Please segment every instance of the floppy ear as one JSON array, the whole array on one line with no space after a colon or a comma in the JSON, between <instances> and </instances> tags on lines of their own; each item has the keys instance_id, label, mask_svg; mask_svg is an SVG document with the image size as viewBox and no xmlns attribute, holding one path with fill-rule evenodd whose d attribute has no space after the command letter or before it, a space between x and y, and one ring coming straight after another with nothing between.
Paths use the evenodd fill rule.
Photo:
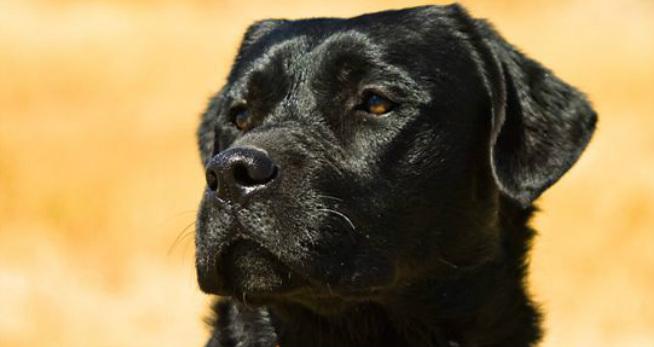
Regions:
<instances>
[{"instance_id":1,"label":"floppy ear","mask_svg":"<svg viewBox=\"0 0 654 347\"><path fill-rule=\"evenodd\" d=\"M465 15L474 27L474 34L480 58L483 62L486 82L493 104L492 126L490 142L490 156L492 172L501 192L526 207L545 190L559 179L576 161L588 143L594 131L597 117L595 112L583 94L559 79L549 70L521 53L504 40L489 24L482 20L474 20Z\"/></svg>"}]
</instances>

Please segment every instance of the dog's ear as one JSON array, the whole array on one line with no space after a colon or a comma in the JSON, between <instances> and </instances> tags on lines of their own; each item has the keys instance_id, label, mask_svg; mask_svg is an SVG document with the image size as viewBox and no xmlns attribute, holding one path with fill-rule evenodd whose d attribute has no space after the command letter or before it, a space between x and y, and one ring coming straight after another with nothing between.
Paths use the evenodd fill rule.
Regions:
<instances>
[{"instance_id":1,"label":"dog's ear","mask_svg":"<svg viewBox=\"0 0 654 347\"><path fill-rule=\"evenodd\" d=\"M467 20L472 28L471 38L477 48L478 58L483 65L485 83L492 101L493 116L490 143L490 164L500 191L526 207L545 190L559 179L576 161L594 133L597 116L584 95L555 76L551 71L524 55L508 43L484 20L471 19L461 7L457 6L456 11Z\"/></svg>"}]
</instances>

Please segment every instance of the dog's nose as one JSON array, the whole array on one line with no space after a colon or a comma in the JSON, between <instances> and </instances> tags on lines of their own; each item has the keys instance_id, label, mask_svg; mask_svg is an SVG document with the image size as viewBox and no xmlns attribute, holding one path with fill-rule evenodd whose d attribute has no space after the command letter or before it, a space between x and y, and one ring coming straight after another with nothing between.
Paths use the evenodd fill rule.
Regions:
<instances>
[{"instance_id":1,"label":"dog's nose","mask_svg":"<svg viewBox=\"0 0 654 347\"><path fill-rule=\"evenodd\" d=\"M254 192L268 187L278 174L278 168L266 151L253 147L235 147L219 153L212 158L207 166L206 173L206 179L208 187L213 191L222 199L236 202L240 202L249 195Z\"/></svg>"}]
</instances>

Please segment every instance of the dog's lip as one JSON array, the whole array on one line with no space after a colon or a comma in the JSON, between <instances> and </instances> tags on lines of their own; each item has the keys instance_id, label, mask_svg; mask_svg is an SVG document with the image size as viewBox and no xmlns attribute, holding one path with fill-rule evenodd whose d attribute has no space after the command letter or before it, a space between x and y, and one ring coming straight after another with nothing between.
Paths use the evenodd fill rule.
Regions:
<instances>
[{"instance_id":1,"label":"dog's lip","mask_svg":"<svg viewBox=\"0 0 654 347\"><path fill-rule=\"evenodd\" d=\"M285 288L279 288L273 291L248 291L246 294L251 302L256 300L275 301L293 301L300 302L323 301L353 302L358 301L368 301L381 296L386 288L384 287L374 287L358 288L335 286L316 280L305 274L294 265L290 264L263 245L249 237L245 237L239 234L222 247L216 263L218 268L216 270L224 273L225 257L236 244L243 242L252 242L269 254L280 265L294 277L295 285ZM224 287L218 295L230 295L239 298L244 293L235 293Z\"/></svg>"},{"instance_id":2,"label":"dog's lip","mask_svg":"<svg viewBox=\"0 0 654 347\"><path fill-rule=\"evenodd\" d=\"M267 252L279 263L291 272L302 281L308 283L312 282L311 278L303 273L302 269L299 269L297 264L293 264L292 262L288 262L285 257L281 256L265 244L261 240L254 236L256 233L246 228L240 220L238 215L235 211L231 211L234 218L234 222L230 228L229 236L225 239L218 255L218 263L229 248L233 247L236 243L245 241L254 243Z\"/></svg>"},{"instance_id":3,"label":"dog's lip","mask_svg":"<svg viewBox=\"0 0 654 347\"><path fill-rule=\"evenodd\" d=\"M308 281L306 277L301 275L301 273L285 262L277 255L259 242L249 237L237 235L224 245L216 256L215 267L214 271L218 273L223 283L219 284L220 290L214 294L225 296L233 296L237 298L246 294L248 298L268 298L285 296L290 292L298 288L308 285ZM254 245L259 251L264 259L269 258L271 268L273 268L279 277L283 280L281 285L273 289L249 290L245 293L241 293L227 284L228 280L225 276L233 264L234 259L227 260L233 256L234 249L245 242ZM279 275L283 273L287 273L284 275Z\"/></svg>"},{"instance_id":4,"label":"dog's lip","mask_svg":"<svg viewBox=\"0 0 654 347\"><path fill-rule=\"evenodd\" d=\"M245 304L264 304L262 305L293 303L311 307L319 307L335 309L349 306L353 304L365 302L382 302L384 297L383 291L377 289L348 291L338 291L322 288L318 289L307 282L301 286L282 291L266 292L251 292L243 293L234 297L239 300L243 300Z\"/></svg>"},{"instance_id":5,"label":"dog's lip","mask_svg":"<svg viewBox=\"0 0 654 347\"><path fill-rule=\"evenodd\" d=\"M247 231L247 229L240 221L236 215L234 215L235 221L231 229L229 238L224 241L220 251L217 255L217 261L218 263L222 262L222 259L227 252L238 243L243 242L251 242L255 244L260 248L264 250L268 253L278 262L293 273L295 275L306 281L310 280L307 277L302 275L295 267L284 260L284 257L281 257L255 237L251 236L252 232Z\"/></svg>"},{"instance_id":6,"label":"dog's lip","mask_svg":"<svg viewBox=\"0 0 654 347\"><path fill-rule=\"evenodd\" d=\"M360 303L380 302L384 302L384 292L377 289L363 290L333 290L322 286L319 288L310 285L306 285L284 293L278 293L254 297L248 302L257 302L269 305L279 305L292 304L299 305L328 314L330 312L340 312Z\"/></svg>"},{"instance_id":7,"label":"dog's lip","mask_svg":"<svg viewBox=\"0 0 654 347\"><path fill-rule=\"evenodd\" d=\"M252 242L271 256L274 260L292 275L297 284L289 288L282 288L272 291L249 291L245 293L251 302L257 299L268 301L294 301L298 302L321 301L334 301L345 302L364 301L381 296L386 288L378 287L369 287L359 288L344 284L329 284L312 276L310 271L301 262L290 260L266 245L265 240L257 237L256 230L252 230L246 227L240 219L239 210L244 207L229 203L230 207L228 213L233 216L233 220L226 235L221 243L220 249L216 255L215 270L224 274L224 268L225 264L224 257L235 244L242 242ZM238 298L242 293L235 292L229 288L221 286L220 295Z\"/></svg>"},{"instance_id":8,"label":"dog's lip","mask_svg":"<svg viewBox=\"0 0 654 347\"><path fill-rule=\"evenodd\" d=\"M316 289L316 287L310 286L302 287L290 292L286 295L287 297L305 300L336 300L353 301L370 300L381 296L383 292L383 288L348 289L334 289L327 286Z\"/></svg>"}]
</instances>

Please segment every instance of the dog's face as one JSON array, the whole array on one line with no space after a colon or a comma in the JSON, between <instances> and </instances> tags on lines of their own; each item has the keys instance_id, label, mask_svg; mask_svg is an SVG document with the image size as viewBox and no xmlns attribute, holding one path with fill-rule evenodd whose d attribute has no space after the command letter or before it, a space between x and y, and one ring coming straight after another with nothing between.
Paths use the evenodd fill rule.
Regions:
<instances>
[{"instance_id":1,"label":"dog's face","mask_svg":"<svg viewBox=\"0 0 654 347\"><path fill-rule=\"evenodd\" d=\"M315 307L360 300L371 300L426 276L447 276L449 268L475 266L494 258L499 250L498 208L501 195L526 206L569 168L589 138L594 122L593 113L546 100L553 88L564 88L568 99L583 99L532 61L511 61L514 51L482 23L473 20L457 6L421 8L373 14L351 19L317 19L298 21L262 21L249 28L226 85L211 102L199 131L201 153L207 169L207 185L198 217L196 238L198 279L203 291L255 301L293 300ZM532 89L526 94L520 91L521 83ZM540 74L533 84L530 78L533 73ZM526 72L522 64L535 64Z\"/></svg>"}]
</instances>

